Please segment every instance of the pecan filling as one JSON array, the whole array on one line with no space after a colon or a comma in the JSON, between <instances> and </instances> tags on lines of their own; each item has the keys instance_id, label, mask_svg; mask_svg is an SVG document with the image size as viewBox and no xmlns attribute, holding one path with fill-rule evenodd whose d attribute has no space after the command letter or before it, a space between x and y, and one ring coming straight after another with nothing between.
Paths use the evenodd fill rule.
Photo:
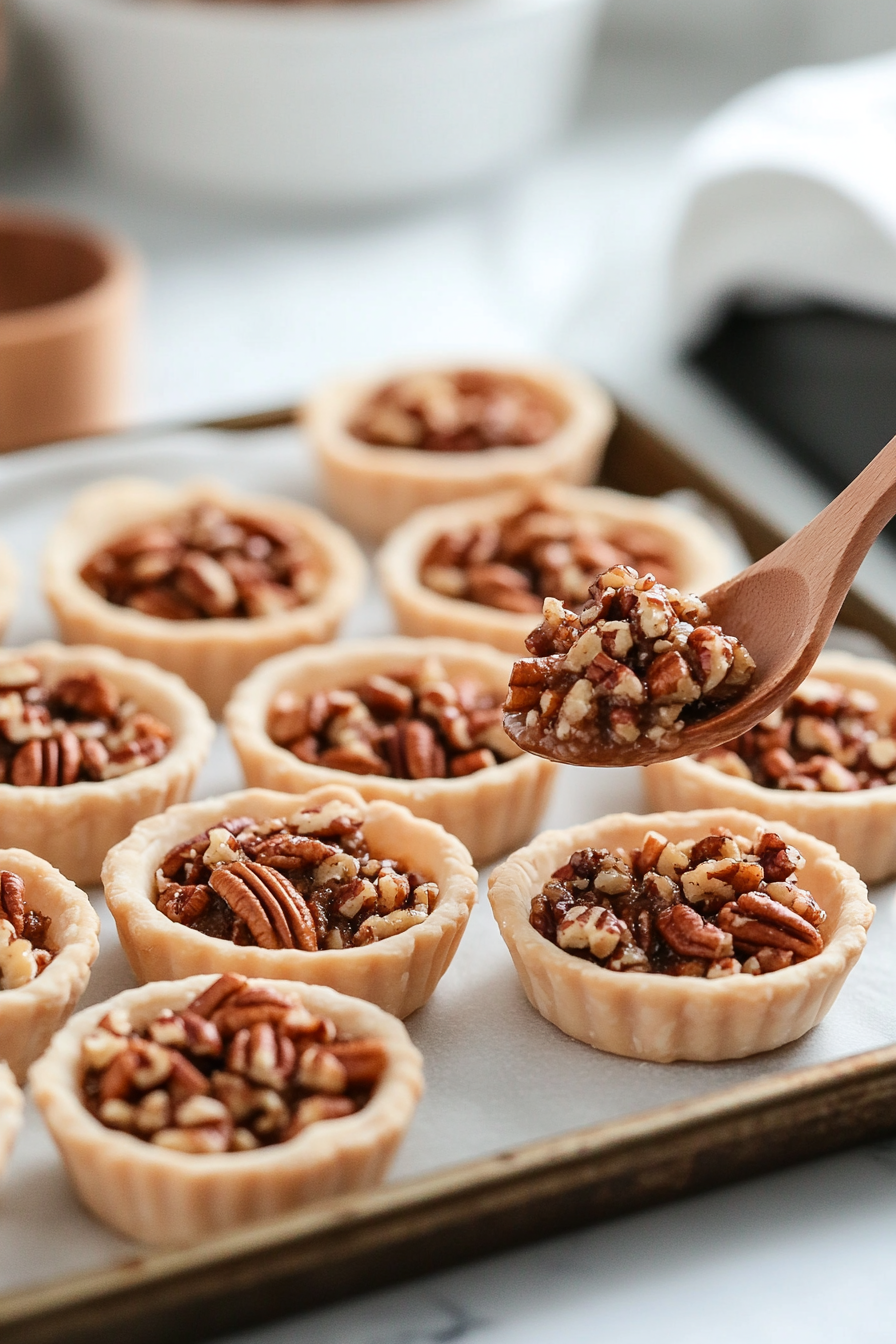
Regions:
<instances>
[{"instance_id":1,"label":"pecan filling","mask_svg":"<svg viewBox=\"0 0 896 1344\"><path fill-rule=\"evenodd\" d=\"M567 415L554 397L527 378L510 374L473 370L450 373L421 372L385 384L358 409L349 430L357 438L371 445L437 452L474 452L501 446L532 446L543 442L557 430Z\"/></svg>"},{"instance_id":2,"label":"pecan filling","mask_svg":"<svg viewBox=\"0 0 896 1344\"><path fill-rule=\"evenodd\" d=\"M672 841L649 830L640 849L629 852L588 849L575 852L531 901L530 923L543 936L563 950L613 971L716 978L741 973L764 974L807 960L824 950L819 928L826 916L808 892L798 886L796 874L806 860L774 832L758 831L751 840L719 827L701 840Z\"/></svg>"},{"instance_id":3,"label":"pecan filling","mask_svg":"<svg viewBox=\"0 0 896 1344\"><path fill-rule=\"evenodd\" d=\"M362 819L345 803L334 801L299 813L290 818L259 822L247 817L229 819L172 849L156 872L157 908L169 918L210 936L270 949L291 948L307 951L360 947L396 935L424 921L438 898L438 887L417 873L404 871L396 861L371 857L362 829Z\"/></svg>"},{"instance_id":4,"label":"pecan filling","mask_svg":"<svg viewBox=\"0 0 896 1344\"><path fill-rule=\"evenodd\" d=\"M507 713L526 713L528 726L540 729L546 741L597 738L613 743L633 743L642 736L661 746L671 742L686 724L709 717L743 692L756 667L742 643L710 622L711 611L699 597L683 594L658 582L651 573L641 577L630 567L618 566L601 574L589 589L590 601L579 616L551 597L544 600L544 622L526 638L526 645L535 658L515 663L504 708Z\"/></svg>"},{"instance_id":5,"label":"pecan filling","mask_svg":"<svg viewBox=\"0 0 896 1344\"><path fill-rule=\"evenodd\" d=\"M30 983L49 965L56 953L46 946L51 919L28 907L26 900L25 885L21 877L11 871L0 871L0 989L14 989Z\"/></svg>"},{"instance_id":6,"label":"pecan filling","mask_svg":"<svg viewBox=\"0 0 896 1344\"><path fill-rule=\"evenodd\" d=\"M372 676L354 689L319 692L302 699L287 691L279 694L272 703L268 726L270 737L305 762L354 773L408 779L462 777L505 761L515 752L502 727L501 698L470 676L451 682L440 662L428 658L418 670Z\"/></svg>"},{"instance_id":7,"label":"pecan filling","mask_svg":"<svg viewBox=\"0 0 896 1344\"><path fill-rule=\"evenodd\" d=\"M318 1017L269 988L252 987L244 977L226 973L181 1011L163 1010L145 1028L135 1029L122 1008L111 1011L83 1041L81 1054L82 1096L86 1108L103 1124L168 1149L195 1154L247 1151L288 1141L314 1123L337 1119L359 1111L369 1100L387 1063L384 1043L374 1038L341 1039L332 1020Z\"/></svg>"},{"instance_id":8,"label":"pecan filling","mask_svg":"<svg viewBox=\"0 0 896 1344\"><path fill-rule=\"evenodd\" d=\"M599 574L615 565L629 565L639 571L650 571L662 582L672 582L674 578L660 538L648 529L632 526L606 535L598 523L536 502L515 514L443 534L432 543L421 563L421 584L442 595L518 613L541 612L544 597L554 597L570 610L581 611L588 600L590 586Z\"/></svg>"},{"instance_id":9,"label":"pecan filling","mask_svg":"<svg viewBox=\"0 0 896 1344\"><path fill-rule=\"evenodd\" d=\"M0 663L0 782L20 786L64 786L80 781L107 781L156 763L168 753L172 743L171 729L155 716L122 699L116 685L93 670L69 675L50 686L43 682L39 667L23 659Z\"/></svg>"},{"instance_id":10,"label":"pecan filling","mask_svg":"<svg viewBox=\"0 0 896 1344\"><path fill-rule=\"evenodd\" d=\"M266 617L304 605L318 596L323 578L319 559L309 541L292 525L270 517L230 515L214 504L199 504L171 518L129 532L93 555L81 569L81 578L106 601L164 619L183 620Z\"/></svg>"},{"instance_id":11,"label":"pecan filling","mask_svg":"<svg viewBox=\"0 0 896 1344\"><path fill-rule=\"evenodd\" d=\"M850 689L811 676L802 684L786 704L733 742L698 754L696 759L726 774L752 781L764 787L803 791L846 792L876 788L896 783L896 721L884 721L876 698L866 690Z\"/></svg>"}]
</instances>

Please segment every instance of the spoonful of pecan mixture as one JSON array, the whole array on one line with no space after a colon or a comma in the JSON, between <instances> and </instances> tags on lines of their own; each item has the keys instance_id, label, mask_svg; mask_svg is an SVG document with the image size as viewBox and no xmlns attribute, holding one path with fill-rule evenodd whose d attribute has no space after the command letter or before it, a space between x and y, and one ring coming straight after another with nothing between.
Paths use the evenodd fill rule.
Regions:
<instances>
[{"instance_id":1,"label":"spoonful of pecan mixture","mask_svg":"<svg viewBox=\"0 0 896 1344\"><path fill-rule=\"evenodd\" d=\"M536 501L510 516L469 525L436 537L421 561L420 579L423 585L444 596L520 613L540 613L545 596L556 598L568 609L579 612L588 603L589 589L599 573L620 564L651 572L664 583L674 579L661 540L647 528L630 525L609 533L599 523Z\"/></svg>"},{"instance_id":2,"label":"spoonful of pecan mixture","mask_svg":"<svg viewBox=\"0 0 896 1344\"><path fill-rule=\"evenodd\" d=\"M324 576L314 548L295 526L269 516L230 515L213 503L203 503L170 518L130 531L89 558L80 571L83 581L108 602L160 618L179 621L221 618L252 618L270 616L308 603L317 596Z\"/></svg>"},{"instance_id":3,"label":"spoonful of pecan mixture","mask_svg":"<svg viewBox=\"0 0 896 1344\"><path fill-rule=\"evenodd\" d=\"M118 688L107 678L91 670L70 674L49 685L38 667L25 659L0 662L0 782L23 787L57 787L84 781L107 781L159 762L169 751L174 737L169 727L155 716L120 696Z\"/></svg>"},{"instance_id":4,"label":"spoonful of pecan mixture","mask_svg":"<svg viewBox=\"0 0 896 1344\"><path fill-rule=\"evenodd\" d=\"M709 607L700 599L659 583L651 573L641 577L628 566L617 566L602 573L589 589L590 600L579 616L551 597L544 601L544 621L525 641L535 658L515 663L505 704L505 730L521 746L540 755L577 764L630 763L633 755L646 758L651 752L675 756L686 726L718 712L748 686L756 665L740 641L711 622Z\"/></svg>"},{"instance_id":5,"label":"spoonful of pecan mixture","mask_svg":"<svg viewBox=\"0 0 896 1344\"><path fill-rule=\"evenodd\" d=\"M640 972L713 979L744 973L761 976L817 956L825 946L818 930L827 916L808 892L799 886L797 874L806 860L774 832L759 830L753 838L735 836L725 828L718 828L700 840L670 841L658 832L648 831L640 848L627 852L589 849L576 851L531 901L530 923L540 934L566 952L620 973Z\"/></svg>"},{"instance_id":6,"label":"spoonful of pecan mixture","mask_svg":"<svg viewBox=\"0 0 896 1344\"><path fill-rule=\"evenodd\" d=\"M389 858L375 858L369 853L360 817L346 803L336 800L286 819L258 821L248 817L227 819L170 850L156 872L157 908L170 919L213 937L270 949L292 948L307 952L360 947L391 937L425 920L439 897L438 886Z\"/></svg>"},{"instance_id":7,"label":"spoonful of pecan mixture","mask_svg":"<svg viewBox=\"0 0 896 1344\"><path fill-rule=\"evenodd\" d=\"M522 376L486 370L464 370L451 373L420 372L389 382L375 392L357 411L349 427L353 436L373 446L414 449L432 452L474 452L496 447L531 446L547 440L567 417L557 398L536 383Z\"/></svg>"},{"instance_id":8,"label":"spoonful of pecan mixture","mask_svg":"<svg viewBox=\"0 0 896 1344\"><path fill-rule=\"evenodd\" d=\"M400 779L459 778L503 762L517 753L502 727L501 696L490 691L477 678L465 677L451 681L440 661L429 657L416 670L394 670L388 675L373 674L355 688L320 691L302 698L289 691L279 692L272 704L267 727L272 740L305 762L362 775L386 776Z\"/></svg>"},{"instance_id":9,"label":"spoonful of pecan mixture","mask_svg":"<svg viewBox=\"0 0 896 1344\"><path fill-rule=\"evenodd\" d=\"M643 682L639 692L627 675L634 671L630 653L605 651L620 668L608 668L608 684L598 662L595 672L604 689L590 691L589 659L574 683L579 687L562 718L572 726L563 738L553 728L568 693L563 676L579 669L560 667L587 623L585 609L577 629L561 608L551 607L543 626L534 633L536 662L515 664L504 727L522 748L559 761L606 766L642 764L705 750L737 738L785 702L813 668L864 557L886 522L896 513L896 437L822 513L775 549L733 578L703 595L695 614L727 642L732 662L717 681L721 645L715 642L699 651L700 673L683 649L655 650L656 654L678 653L689 666L690 679L700 682L695 696L684 683L678 688L661 681L658 696ZM639 711L641 705L676 706L686 690L685 709L674 717L685 725L679 732L657 720L645 726L664 730L662 737L649 737ZM629 687L635 699L612 706L622 711L608 734L591 711L594 698L614 700L614 677ZM625 578L617 586L634 590L638 579ZM541 707L542 695L563 690L560 704L549 694ZM618 618L631 628L627 613Z\"/></svg>"},{"instance_id":10,"label":"spoonful of pecan mixture","mask_svg":"<svg viewBox=\"0 0 896 1344\"><path fill-rule=\"evenodd\" d=\"M163 1009L145 1027L134 1026L123 1008L113 1008L84 1039L81 1048L82 1100L93 1116L106 1126L169 1150L194 1154L245 1152L292 1140L312 1124L336 1120L365 1107L387 1065L387 1052L381 1039L340 1037L332 1019L320 1018L271 987L247 981L243 976L225 973L182 1010Z\"/></svg>"},{"instance_id":11,"label":"spoonful of pecan mixture","mask_svg":"<svg viewBox=\"0 0 896 1344\"><path fill-rule=\"evenodd\" d=\"M9 871L0 871L0 990L14 989L30 983L50 964L56 953L48 947L48 937L51 920L27 905L25 882L19 875Z\"/></svg>"}]
</instances>

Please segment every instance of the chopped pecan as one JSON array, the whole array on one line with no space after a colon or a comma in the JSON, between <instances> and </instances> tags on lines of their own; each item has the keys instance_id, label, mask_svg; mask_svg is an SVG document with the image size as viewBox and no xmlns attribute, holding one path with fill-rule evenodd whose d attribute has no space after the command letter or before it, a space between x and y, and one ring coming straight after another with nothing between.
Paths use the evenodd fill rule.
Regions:
<instances>
[{"instance_id":1,"label":"chopped pecan","mask_svg":"<svg viewBox=\"0 0 896 1344\"><path fill-rule=\"evenodd\" d=\"M310 1124L351 1114L366 1104L388 1065L386 1045L372 1038L341 1040L332 1020L316 1018L302 1006L261 982L249 986L243 977L228 975L213 982L191 1005L177 1013L164 1008L143 1030L136 1030L124 1014L108 1014L102 1023L116 1024L117 1032L102 1024L84 1039L81 1056L83 1102L101 1123L166 1148L190 1154L247 1150L292 1139ZM239 1014L269 1013L246 1024Z\"/></svg>"},{"instance_id":2,"label":"chopped pecan","mask_svg":"<svg viewBox=\"0 0 896 1344\"><path fill-rule=\"evenodd\" d=\"M613 971L649 971L714 979L740 973L764 974L818 954L824 947L818 929L826 915L809 893L796 885L794 873L804 863L801 855L773 832L758 831L751 840L721 829L699 839L671 842L660 833L647 831L640 847L627 853L588 849L575 851L531 900L530 923L545 938L567 952L584 955ZM769 882L763 862L769 871L785 871L785 877Z\"/></svg>"}]
</instances>

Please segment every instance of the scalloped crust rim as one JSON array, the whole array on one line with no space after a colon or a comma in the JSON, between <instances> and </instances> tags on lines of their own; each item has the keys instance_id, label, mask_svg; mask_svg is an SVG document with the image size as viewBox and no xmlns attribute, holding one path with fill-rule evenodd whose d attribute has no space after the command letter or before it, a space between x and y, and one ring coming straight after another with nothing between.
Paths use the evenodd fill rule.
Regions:
<instances>
[{"instance_id":1,"label":"scalloped crust rim","mask_svg":"<svg viewBox=\"0 0 896 1344\"><path fill-rule=\"evenodd\" d=\"M401 1024L373 1006L323 988L266 980L266 984L334 1021L345 1036L376 1036L386 1043L389 1063L367 1106L350 1116L313 1125L290 1141L245 1153L194 1155L173 1152L103 1126L83 1107L77 1087L81 1040L113 1006L128 1010L136 1026L145 1025L162 1007L182 1008L217 977L206 975L129 990L76 1015L29 1074L32 1090L81 1200L96 1216L130 1237L157 1244L187 1245L252 1221L275 1217L307 1202L375 1185L382 1179L408 1127L423 1088L421 1058Z\"/></svg>"},{"instance_id":2,"label":"scalloped crust rim","mask_svg":"<svg viewBox=\"0 0 896 1344\"><path fill-rule=\"evenodd\" d=\"M128 838L111 851L102 871L106 900L118 927L119 937L133 971L140 981L182 978L196 973L233 971L248 975L322 984L370 1002L401 1018L427 1002L454 956L477 897L477 874L462 843L433 823L415 817L403 807L380 800L367 803L355 790L329 785L299 796L254 788L172 808L162 815L139 824ZM287 817L304 808L318 806L337 797L363 812L365 833L374 855L388 856L438 882L441 896L427 920L391 938L364 947L312 952L239 946L172 922L154 904L154 874L159 861L172 846L228 816Z\"/></svg>"},{"instance_id":3,"label":"scalloped crust rim","mask_svg":"<svg viewBox=\"0 0 896 1344\"><path fill-rule=\"evenodd\" d=\"M75 497L69 511L52 534L44 556L44 589L67 643L93 642L119 649L126 654L147 659L181 676L206 702L214 716L220 716L231 690L261 660L302 643L321 643L333 637L344 617L361 596L366 578L366 562L351 536L315 509L281 499L236 496L213 481L196 480L176 489L138 478L113 478L90 487ZM90 555L137 525L165 517L201 500L210 500L229 510L281 519L298 527L315 548L327 576L316 600L289 612L261 618L173 622L106 602L80 578L80 569Z\"/></svg>"},{"instance_id":4,"label":"scalloped crust rim","mask_svg":"<svg viewBox=\"0 0 896 1344\"><path fill-rule=\"evenodd\" d=\"M775 1048L799 1038L826 1015L863 948L874 911L858 873L842 861L832 847L783 823L773 826L808 859L801 878L829 917L821 929L826 947L817 957L784 970L758 977L739 975L713 980L613 972L570 955L539 935L528 921L530 901L550 875L576 849L586 846L631 849L652 828L672 839L701 838L716 824L749 835L767 820L733 808L687 812L663 812L646 815L617 814L565 831L547 831L496 869L489 883L489 898L528 999L541 1014L567 1034L609 1053L666 1063L679 1059L709 1061L739 1058Z\"/></svg>"},{"instance_id":5,"label":"scalloped crust rim","mask_svg":"<svg viewBox=\"0 0 896 1344\"><path fill-rule=\"evenodd\" d=\"M163 760L114 780L77 783L58 788L0 784L0 844L15 844L40 855L81 885L97 884L106 853L140 821L187 797L210 749L214 728L201 700L178 678L142 660L129 659L110 649L97 646L66 646L44 640L20 649L0 649L0 659L23 657L36 663L50 682L65 674L87 668L107 676L120 690L137 701L139 707L156 714L173 730L174 744Z\"/></svg>"}]
</instances>

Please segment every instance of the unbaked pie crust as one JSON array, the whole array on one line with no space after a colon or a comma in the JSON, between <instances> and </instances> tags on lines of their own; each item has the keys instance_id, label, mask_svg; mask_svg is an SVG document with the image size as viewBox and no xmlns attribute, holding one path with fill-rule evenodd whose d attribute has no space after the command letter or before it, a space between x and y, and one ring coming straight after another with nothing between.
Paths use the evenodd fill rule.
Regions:
<instances>
[{"instance_id":1,"label":"unbaked pie crust","mask_svg":"<svg viewBox=\"0 0 896 1344\"><path fill-rule=\"evenodd\" d=\"M372 1186L382 1179L410 1122L423 1088L421 1059L401 1023L370 1004L320 987L273 980L255 982L296 1000L315 1014L329 1016L345 1037L377 1037L385 1043L389 1062L367 1105L352 1115L311 1125L292 1140L247 1152L197 1155L168 1150L103 1125L89 1113L79 1097L80 1044L110 1009L124 1008L137 1028L147 1024L166 1006L178 1011L217 978L206 974L181 981L149 984L77 1013L30 1072L31 1088L81 1200L95 1215L124 1234L149 1243L188 1245L245 1224L288 1212L305 1203Z\"/></svg>"},{"instance_id":2,"label":"unbaked pie crust","mask_svg":"<svg viewBox=\"0 0 896 1344\"><path fill-rule=\"evenodd\" d=\"M215 729L201 700L180 679L144 661L126 658L109 648L64 646L48 640L20 648L0 650L0 661L26 659L37 665L50 684L69 674L92 669L111 680L122 694L162 720L174 733L171 748L160 761L109 781L75 783L60 787L0 785L0 845L15 844L39 855L82 886L97 883L107 850L128 834L138 821L188 797L211 745Z\"/></svg>"},{"instance_id":3,"label":"unbaked pie crust","mask_svg":"<svg viewBox=\"0 0 896 1344\"><path fill-rule=\"evenodd\" d=\"M308 399L301 420L317 459L329 511L358 535L375 542L421 507L553 479L583 486L595 479L616 419L614 404L603 389L579 372L549 364L504 366L467 364L462 366L522 376L545 389L551 397L570 409L566 418L555 433L538 445L496 448L464 453L442 453L371 445L355 437L347 428L359 407L383 384L412 370L384 371L379 376L333 380Z\"/></svg>"},{"instance_id":4,"label":"unbaked pie crust","mask_svg":"<svg viewBox=\"0 0 896 1344\"><path fill-rule=\"evenodd\" d=\"M18 571L12 556L6 546L0 541L0 640L3 635L14 611L18 587Z\"/></svg>"},{"instance_id":5,"label":"unbaked pie crust","mask_svg":"<svg viewBox=\"0 0 896 1344\"><path fill-rule=\"evenodd\" d=\"M145 658L182 677L205 701L213 715L219 716L234 686L260 661L295 645L329 641L361 594L366 576L366 562L350 536L318 511L287 500L244 496L230 492L214 481L196 480L177 488L138 478L115 478L97 483L78 494L47 544L44 559L44 591L58 621L64 642L94 642L115 648L130 656ZM93 554L136 527L167 518L199 502L213 502L226 511L271 518L296 526L316 549L326 576L315 601L271 616L184 621L168 620L107 602L80 577L80 569Z\"/></svg>"},{"instance_id":6,"label":"unbaked pie crust","mask_svg":"<svg viewBox=\"0 0 896 1344\"><path fill-rule=\"evenodd\" d=\"M442 535L468 526L513 516L535 500L557 510L598 522L610 534L623 533L628 526L656 534L657 540L677 578L676 586L683 592L703 594L731 575L732 565L728 547L710 525L697 516L659 502L605 489L546 484L536 487L432 507L415 514L393 532L377 555L379 581L392 607L401 632L411 636L441 635L486 642L509 653L526 656L525 638L539 621L538 614L509 612L464 599L445 597L424 585L420 577L422 562L431 545Z\"/></svg>"},{"instance_id":7,"label":"unbaked pie crust","mask_svg":"<svg viewBox=\"0 0 896 1344\"><path fill-rule=\"evenodd\" d=\"M513 659L486 646L447 639L413 640L394 637L340 642L327 648L297 650L264 663L237 689L225 712L226 723L249 785L298 792L326 784L349 785L368 800L380 798L408 807L415 815L436 822L461 840L477 864L484 864L526 842L535 831L549 801L557 766L521 751L507 738L507 752L513 759L462 778L409 780L354 774L304 762L272 741L266 729L270 705L278 691L289 690L300 696L319 690L344 689L361 683L367 676L416 667L430 656L441 661L450 679L473 675L504 698Z\"/></svg>"},{"instance_id":8,"label":"unbaked pie crust","mask_svg":"<svg viewBox=\"0 0 896 1344\"><path fill-rule=\"evenodd\" d=\"M311 790L302 796L254 788L173 808L136 826L132 834L109 853L102 872L106 901L114 917L122 945L138 980L176 979L203 972L230 972L323 985L366 1000L401 1018L427 1002L454 956L476 899L477 875L461 842L433 823L413 816L407 809L381 799L367 803L355 789L331 786ZM439 899L426 920L403 932L367 946L311 952L237 945L173 922L154 905L156 868L169 849L227 817L250 816L259 820L288 817L306 808L318 807L337 797L362 812L364 832L374 856L390 857L439 884Z\"/></svg>"},{"instance_id":9,"label":"unbaked pie crust","mask_svg":"<svg viewBox=\"0 0 896 1344\"><path fill-rule=\"evenodd\" d=\"M738 807L775 821L782 820L833 845L845 862L855 867L867 883L874 884L896 874L896 785L841 793L773 789L723 773L689 756L647 767L643 776L646 794L650 807ZM877 697L884 718L896 715L896 667L884 662L843 653L822 653L811 674L850 688L866 689Z\"/></svg>"},{"instance_id":10,"label":"unbaked pie crust","mask_svg":"<svg viewBox=\"0 0 896 1344\"><path fill-rule=\"evenodd\" d=\"M565 952L539 934L529 923L530 901L550 876L577 848L639 847L647 830L655 830L672 840L704 837L717 825L748 836L767 823L757 815L730 808L687 812L661 812L648 815L616 814L564 831L547 831L496 869L489 882L489 900L528 999L541 1015L571 1036L606 1052L663 1063L678 1060L714 1061L741 1058L797 1040L826 1016L862 950L874 911L858 873L840 859L833 847L776 820L773 828L807 858L799 880L828 915L820 930L825 946L818 955L795 966L758 976L744 974L712 979L615 972Z\"/></svg>"},{"instance_id":11,"label":"unbaked pie crust","mask_svg":"<svg viewBox=\"0 0 896 1344\"><path fill-rule=\"evenodd\" d=\"M27 984L13 989L0 989L0 1057L6 1060L19 1081L23 1082L29 1065L43 1053L53 1035L72 1013L88 982L91 967L98 953L99 920L85 893L44 860L20 848L0 849L0 869L18 874L25 882L25 897L28 907L51 918L47 941L56 954L43 971Z\"/></svg>"},{"instance_id":12,"label":"unbaked pie crust","mask_svg":"<svg viewBox=\"0 0 896 1344\"><path fill-rule=\"evenodd\" d=\"M24 1097L9 1066L0 1060L0 1175L3 1174L22 1124L24 1107Z\"/></svg>"}]
</instances>

